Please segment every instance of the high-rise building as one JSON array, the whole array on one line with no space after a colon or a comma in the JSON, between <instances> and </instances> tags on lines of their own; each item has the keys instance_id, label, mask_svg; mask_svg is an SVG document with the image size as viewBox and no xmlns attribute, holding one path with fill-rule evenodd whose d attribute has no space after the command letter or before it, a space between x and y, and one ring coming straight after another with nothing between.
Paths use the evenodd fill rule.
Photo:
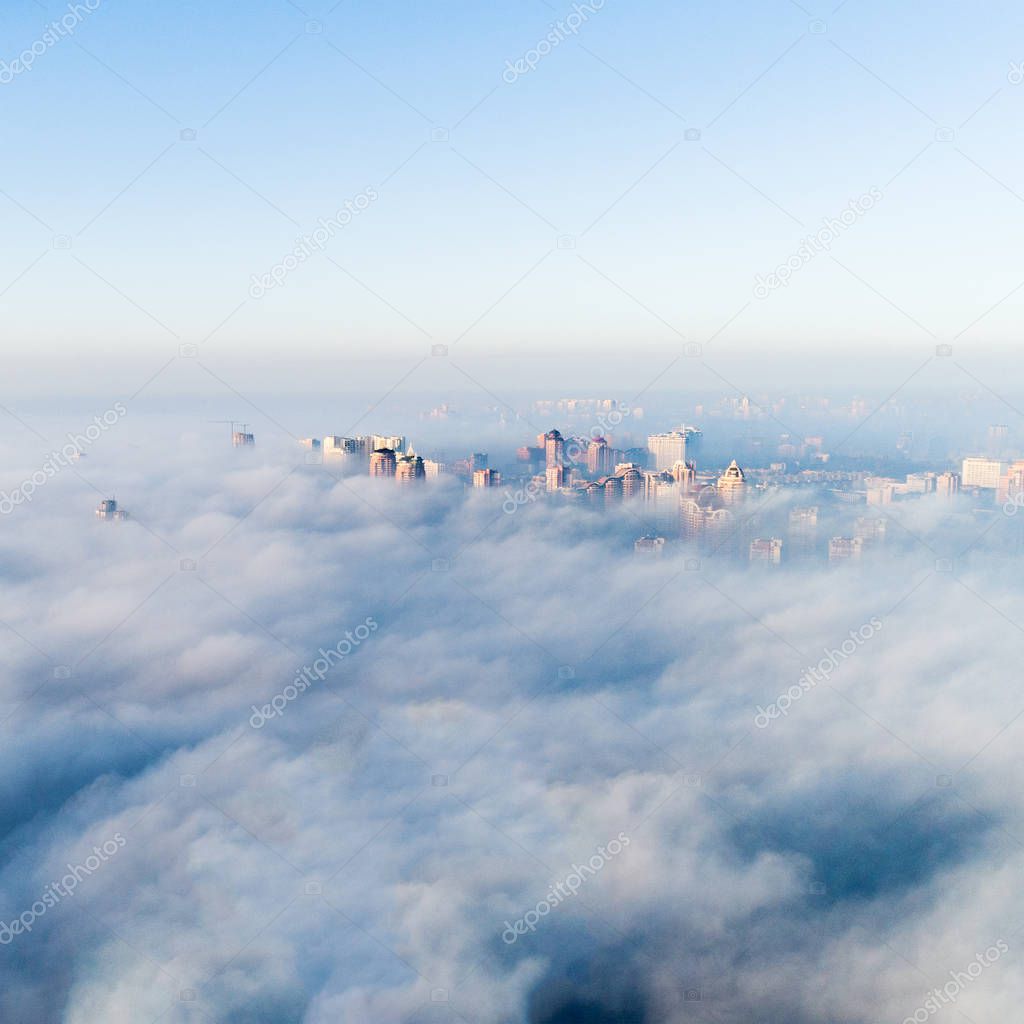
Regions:
<instances>
[{"instance_id":1,"label":"high-rise building","mask_svg":"<svg viewBox=\"0 0 1024 1024\"><path fill-rule=\"evenodd\" d=\"M355 463L366 454L367 449L366 445L367 441L361 437L353 438L334 435L325 436L320 444L324 462L330 462L336 460L351 460Z\"/></svg>"},{"instance_id":2,"label":"high-rise building","mask_svg":"<svg viewBox=\"0 0 1024 1024\"><path fill-rule=\"evenodd\" d=\"M693 426L684 426L682 429L686 435L687 459L692 465L699 456L700 456L703 442L703 433L700 428Z\"/></svg>"},{"instance_id":3,"label":"high-rise building","mask_svg":"<svg viewBox=\"0 0 1024 1024\"><path fill-rule=\"evenodd\" d=\"M682 493L690 493L694 491L696 487L696 472L694 463L678 462L672 467L671 473L673 477L679 485Z\"/></svg>"},{"instance_id":4,"label":"high-rise building","mask_svg":"<svg viewBox=\"0 0 1024 1024\"><path fill-rule=\"evenodd\" d=\"M658 536L645 535L636 540L634 546L635 553L649 557L661 558L666 544L666 538Z\"/></svg>"},{"instance_id":5,"label":"high-rise building","mask_svg":"<svg viewBox=\"0 0 1024 1024\"><path fill-rule=\"evenodd\" d=\"M681 500L680 507L680 520L682 537L686 540L691 541L697 540L702 530L704 523L704 510L695 498L689 498Z\"/></svg>"},{"instance_id":6,"label":"high-rise building","mask_svg":"<svg viewBox=\"0 0 1024 1024\"><path fill-rule=\"evenodd\" d=\"M621 492L623 497L627 499L643 496L645 483L643 471L637 466L630 463L616 465L615 477L621 481Z\"/></svg>"},{"instance_id":7,"label":"high-rise building","mask_svg":"<svg viewBox=\"0 0 1024 1024\"><path fill-rule=\"evenodd\" d=\"M740 550L744 523L734 525L734 515L728 508L710 508L705 511L703 530L705 546L716 553L733 554Z\"/></svg>"},{"instance_id":8,"label":"high-rise building","mask_svg":"<svg viewBox=\"0 0 1024 1024\"><path fill-rule=\"evenodd\" d=\"M678 536L680 529L680 484L667 473L646 473L644 479L644 495L646 507L645 518L653 519L659 534L667 536Z\"/></svg>"},{"instance_id":9,"label":"high-rise building","mask_svg":"<svg viewBox=\"0 0 1024 1024\"><path fill-rule=\"evenodd\" d=\"M606 439L601 437L590 440L587 450L587 468L589 475L598 476L606 474L611 470L610 450Z\"/></svg>"},{"instance_id":10,"label":"high-rise building","mask_svg":"<svg viewBox=\"0 0 1024 1024\"><path fill-rule=\"evenodd\" d=\"M687 431L681 428L669 432L649 435L648 440L648 448L654 463L653 468L657 471L671 470L676 461L685 463L687 452Z\"/></svg>"},{"instance_id":11,"label":"high-rise building","mask_svg":"<svg viewBox=\"0 0 1024 1024\"><path fill-rule=\"evenodd\" d=\"M791 509L789 516L789 526L791 532L800 531L816 530L818 522L818 506L812 506L810 507L800 507Z\"/></svg>"},{"instance_id":12,"label":"high-rise building","mask_svg":"<svg viewBox=\"0 0 1024 1024\"><path fill-rule=\"evenodd\" d=\"M880 543L885 540L886 534L887 520L883 518L858 517L855 522L854 537L867 542Z\"/></svg>"},{"instance_id":13,"label":"high-rise building","mask_svg":"<svg viewBox=\"0 0 1024 1024\"><path fill-rule=\"evenodd\" d=\"M423 460L424 471L426 479L431 479L436 478L445 472L445 468L444 464L438 461L430 460Z\"/></svg>"},{"instance_id":14,"label":"high-rise building","mask_svg":"<svg viewBox=\"0 0 1024 1024\"><path fill-rule=\"evenodd\" d=\"M406 437L397 435L389 436L377 435L373 435L367 439L369 450L374 451L385 449L389 449L397 453L402 453L406 451Z\"/></svg>"},{"instance_id":15,"label":"high-rise building","mask_svg":"<svg viewBox=\"0 0 1024 1024\"><path fill-rule=\"evenodd\" d=\"M829 542L829 562L833 563L860 559L862 554L864 542L861 538L839 537L832 537Z\"/></svg>"},{"instance_id":16,"label":"high-rise building","mask_svg":"<svg viewBox=\"0 0 1024 1024\"><path fill-rule=\"evenodd\" d=\"M500 475L497 471L492 469L483 468L473 471L472 483L474 488L490 488L500 485Z\"/></svg>"},{"instance_id":17,"label":"high-rise building","mask_svg":"<svg viewBox=\"0 0 1024 1024\"><path fill-rule=\"evenodd\" d=\"M962 484L964 488L974 487L984 489L998 489L1000 478L1006 473L1007 467L1006 463L992 459L980 457L968 457L962 461Z\"/></svg>"},{"instance_id":18,"label":"high-rise building","mask_svg":"<svg viewBox=\"0 0 1024 1024\"><path fill-rule=\"evenodd\" d=\"M1014 498L1018 495L1024 493L1024 460L1018 460L1010 464L1000 481L997 491L997 501L1003 503Z\"/></svg>"},{"instance_id":19,"label":"high-rise building","mask_svg":"<svg viewBox=\"0 0 1024 1024\"><path fill-rule=\"evenodd\" d=\"M383 448L371 452L369 463L369 476L374 477L394 477L396 473L397 463L395 450L388 448Z\"/></svg>"},{"instance_id":20,"label":"high-rise building","mask_svg":"<svg viewBox=\"0 0 1024 1024\"><path fill-rule=\"evenodd\" d=\"M719 496L723 504L727 506L737 504L743 501L746 495L746 480L743 471L738 465L734 458L723 474L719 477L716 485Z\"/></svg>"},{"instance_id":21,"label":"high-rise building","mask_svg":"<svg viewBox=\"0 0 1024 1024\"><path fill-rule=\"evenodd\" d=\"M129 519L129 512L119 509L116 499L104 499L98 506L95 511L96 518L107 521L123 521Z\"/></svg>"},{"instance_id":22,"label":"high-rise building","mask_svg":"<svg viewBox=\"0 0 1024 1024\"><path fill-rule=\"evenodd\" d=\"M936 474L929 472L923 472L921 473L913 473L907 474L904 489L905 493L914 494L924 494L933 493L936 488Z\"/></svg>"},{"instance_id":23,"label":"high-rise building","mask_svg":"<svg viewBox=\"0 0 1024 1024\"><path fill-rule=\"evenodd\" d=\"M814 552L817 540L818 518L818 506L792 508L790 511L788 532L790 557L802 558L809 556Z\"/></svg>"},{"instance_id":24,"label":"high-rise building","mask_svg":"<svg viewBox=\"0 0 1024 1024\"><path fill-rule=\"evenodd\" d=\"M488 455L485 453L473 453L469 459L469 464L470 472L474 473L479 470L487 469L489 464Z\"/></svg>"},{"instance_id":25,"label":"high-rise building","mask_svg":"<svg viewBox=\"0 0 1024 1024\"><path fill-rule=\"evenodd\" d=\"M545 464L548 469L557 466L563 466L565 461L564 454L564 441L562 435L556 428L542 435L545 452Z\"/></svg>"},{"instance_id":26,"label":"high-rise building","mask_svg":"<svg viewBox=\"0 0 1024 1024\"><path fill-rule=\"evenodd\" d=\"M397 482L402 483L409 483L425 479L425 470L422 458L414 454L409 454L396 459L394 474Z\"/></svg>"},{"instance_id":27,"label":"high-rise building","mask_svg":"<svg viewBox=\"0 0 1024 1024\"><path fill-rule=\"evenodd\" d=\"M749 544L749 562L754 563L766 563L777 565L781 563L783 542L780 538L755 538Z\"/></svg>"},{"instance_id":28,"label":"high-rise building","mask_svg":"<svg viewBox=\"0 0 1024 1024\"><path fill-rule=\"evenodd\" d=\"M620 476L608 476L597 482L603 487L604 503L606 507L620 503L624 496L624 478ZM641 489L640 493L642 493L642 482Z\"/></svg>"},{"instance_id":29,"label":"high-rise building","mask_svg":"<svg viewBox=\"0 0 1024 1024\"><path fill-rule=\"evenodd\" d=\"M564 486L564 468L560 465L553 465L546 469L545 476L546 492L556 492Z\"/></svg>"},{"instance_id":30,"label":"high-rise building","mask_svg":"<svg viewBox=\"0 0 1024 1024\"><path fill-rule=\"evenodd\" d=\"M959 492L960 486L960 475L950 472L944 472L936 477L936 491L939 496L951 498Z\"/></svg>"},{"instance_id":31,"label":"high-rise building","mask_svg":"<svg viewBox=\"0 0 1024 1024\"><path fill-rule=\"evenodd\" d=\"M865 479L866 501L869 506L880 506L892 504L901 488L900 482L894 478L882 477L869 477Z\"/></svg>"},{"instance_id":32,"label":"high-rise building","mask_svg":"<svg viewBox=\"0 0 1024 1024\"><path fill-rule=\"evenodd\" d=\"M243 426L243 430L232 431L232 441L233 447L251 447L255 445L254 434L249 432Z\"/></svg>"},{"instance_id":33,"label":"high-rise building","mask_svg":"<svg viewBox=\"0 0 1024 1024\"><path fill-rule=\"evenodd\" d=\"M701 546L716 551L734 551L741 532L733 526L734 517L730 509L722 507L720 498L713 488L709 487L691 497L681 497L679 509L681 534L684 540L697 541Z\"/></svg>"}]
</instances>

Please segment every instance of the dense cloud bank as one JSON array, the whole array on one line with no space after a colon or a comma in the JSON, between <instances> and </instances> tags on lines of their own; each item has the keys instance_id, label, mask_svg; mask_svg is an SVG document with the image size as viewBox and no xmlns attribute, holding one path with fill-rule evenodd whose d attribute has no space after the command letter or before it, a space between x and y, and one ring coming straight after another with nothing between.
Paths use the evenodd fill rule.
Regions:
<instances>
[{"instance_id":1,"label":"dense cloud bank","mask_svg":"<svg viewBox=\"0 0 1024 1024\"><path fill-rule=\"evenodd\" d=\"M406 489L362 478L340 481L300 458L180 446L94 454L2 520L0 921L22 932L0 931L0 1017L18 1024L432 1022L848 1022L1011 1019L1024 994L1020 732L1024 696L1017 675L1024 607L1016 561L962 558L954 572L938 571L936 558L966 547L986 524L949 523L934 503L903 512L899 542L859 568L753 572L714 557L688 569L682 550L650 562L632 555L638 525L628 511L602 516L533 502L503 514L501 494L465 493L451 482ZM835 650L834 666L759 726L754 718ZM95 522L91 508L111 489L135 518L123 524ZM875 617L881 626L848 654L842 642ZM12 454L3 486L14 486L32 460ZM971 974L966 971L991 946L999 955ZM950 982L961 979L928 1009L929 992Z\"/></svg>"}]
</instances>

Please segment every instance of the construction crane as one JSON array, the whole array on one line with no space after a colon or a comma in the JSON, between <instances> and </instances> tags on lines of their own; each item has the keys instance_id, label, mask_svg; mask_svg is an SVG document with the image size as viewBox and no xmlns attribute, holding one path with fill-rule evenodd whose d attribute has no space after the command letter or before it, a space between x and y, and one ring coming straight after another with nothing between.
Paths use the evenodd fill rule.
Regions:
<instances>
[{"instance_id":1,"label":"construction crane","mask_svg":"<svg viewBox=\"0 0 1024 1024\"><path fill-rule=\"evenodd\" d=\"M254 446L255 442L253 434L249 432L249 424L238 421L230 420L206 420L207 423L230 424L232 435L232 443L234 447L249 447ZM242 430L236 430L236 426L240 426Z\"/></svg>"}]
</instances>

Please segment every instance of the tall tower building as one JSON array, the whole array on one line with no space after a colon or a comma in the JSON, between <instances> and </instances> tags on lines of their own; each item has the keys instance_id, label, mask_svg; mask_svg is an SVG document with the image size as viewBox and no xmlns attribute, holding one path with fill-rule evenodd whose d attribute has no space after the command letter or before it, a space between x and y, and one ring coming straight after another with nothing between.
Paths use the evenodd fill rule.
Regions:
<instances>
[{"instance_id":1,"label":"tall tower building","mask_svg":"<svg viewBox=\"0 0 1024 1024\"><path fill-rule=\"evenodd\" d=\"M647 473L644 478L645 486L644 495L647 508L646 515L655 521L659 535L676 537L680 530L680 484L665 473Z\"/></svg>"},{"instance_id":2,"label":"tall tower building","mask_svg":"<svg viewBox=\"0 0 1024 1024\"><path fill-rule=\"evenodd\" d=\"M623 478L619 476L612 476L604 478L601 482L603 485L604 504L606 508L619 503L623 500L624 493ZM642 482L640 493L642 494Z\"/></svg>"},{"instance_id":3,"label":"tall tower building","mask_svg":"<svg viewBox=\"0 0 1024 1024\"><path fill-rule=\"evenodd\" d=\"M354 467L358 465L361 458L365 456L366 450L366 440L360 437L354 438L330 435L323 438L319 446L325 463L335 462L348 463Z\"/></svg>"},{"instance_id":4,"label":"tall tower building","mask_svg":"<svg viewBox=\"0 0 1024 1024\"><path fill-rule=\"evenodd\" d=\"M681 493L687 494L693 492L696 487L696 473L694 463L678 462L671 468L672 475L679 485Z\"/></svg>"},{"instance_id":5,"label":"tall tower building","mask_svg":"<svg viewBox=\"0 0 1024 1024\"><path fill-rule=\"evenodd\" d=\"M722 475L717 480L717 490L723 504L728 506L742 502L746 496L746 480L743 472L734 459Z\"/></svg>"},{"instance_id":6,"label":"tall tower building","mask_svg":"<svg viewBox=\"0 0 1024 1024\"><path fill-rule=\"evenodd\" d=\"M472 480L474 488L489 488L498 486L500 483L500 475L497 471L492 469L483 468L474 470Z\"/></svg>"},{"instance_id":7,"label":"tall tower building","mask_svg":"<svg viewBox=\"0 0 1024 1024\"><path fill-rule=\"evenodd\" d=\"M395 450L387 448L382 448L371 453L369 464L369 476L374 477L395 477L397 464Z\"/></svg>"},{"instance_id":8,"label":"tall tower building","mask_svg":"<svg viewBox=\"0 0 1024 1024\"><path fill-rule=\"evenodd\" d=\"M755 538L749 544L749 562L754 563L765 563L776 565L781 564L783 541L779 538Z\"/></svg>"},{"instance_id":9,"label":"tall tower building","mask_svg":"<svg viewBox=\"0 0 1024 1024\"><path fill-rule=\"evenodd\" d=\"M671 470L676 462L686 462L687 432L681 428L667 433L653 434L648 437L648 448L654 463L652 468L658 471Z\"/></svg>"},{"instance_id":10,"label":"tall tower building","mask_svg":"<svg viewBox=\"0 0 1024 1024\"><path fill-rule=\"evenodd\" d=\"M795 554L805 557L813 553L817 543L818 521L818 505L807 507L797 507L790 510L788 519L790 548Z\"/></svg>"},{"instance_id":11,"label":"tall tower building","mask_svg":"<svg viewBox=\"0 0 1024 1024\"><path fill-rule=\"evenodd\" d=\"M608 473L611 468L610 461L610 451L606 439L602 437L591 439L587 449L587 469L590 475L597 476Z\"/></svg>"},{"instance_id":12,"label":"tall tower building","mask_svg":"<svg viewBox=\"0 0 1024 1024\"><path fill-rule=\"evenodd\" d=\"M397 483L409 483L425 479L426 474L422 458L417 455L406 455L396 460L394 473Z\"/></svg>"},{"instance_id":13,"label":"tall tower building","mask_svg":"<svg viewBox=\"0 0 1024 1024\"><path fill-rule=\"evenodd\" d=\"M558 430L554 429L543 435L546 467L549 469L555 466L564 466L564 441L561 434Z\"/></svg>"},{"instance_id":14,"label":"tall tower building","mask_svg":"<svg viewBox=\"0 0 1024 1024\"><path fill-rule=\"evenodd\" d=\"M643 471L637 466L633 464L624 464L616 467L615 478L621 480L622 497L629 499L643 496L645 488L645 479Z\"/></svg>"}]
</instances>

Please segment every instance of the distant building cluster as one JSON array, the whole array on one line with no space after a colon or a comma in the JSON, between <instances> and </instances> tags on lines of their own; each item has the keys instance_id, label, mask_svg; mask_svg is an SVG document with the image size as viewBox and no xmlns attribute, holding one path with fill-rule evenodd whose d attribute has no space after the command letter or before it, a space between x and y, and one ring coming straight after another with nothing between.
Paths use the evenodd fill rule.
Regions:
<instances>
[{"instance_id":1,"label":"distant building cluster","mask_svg":"<svg viewBox=\"0 0 1024 1024\"><path fill-rule=\"evenodd\" d=\"M936 493L948 497L958 494L961 484L961 477L951 472L937 474L933 472L908 473L903 481L894 478L870 476L865 478L866 496L866 504L875 506L888 505L902 498Z\"/></svg>"},{"instance_id":2,"label":"distant building cluster","mask_svg":"<svg viewBox=\"0 0 1024 1024\"><path fill-rule=\"evenodd\" d=\"M106 521L124 521L129 519L129 513L125 510L119 508L118 503L116 499L110 498L100 502L95 511L96 518Z\"/></svg>"},{"instance_id":3,"label":"distant building cluster","mask_svg":"<svg viewBox=\"0 0 1024 1024\"><path fill-rule=\"evenodd\" d=\"M488 469L488 456L484 453L475 453L465 459L448 464L424 458L415 452L404 435L354 435L353 437L330 435L323 438L304 438L301 443L316 461L345 475L366 474L375 478L390 478L403 485L437 478L443 474L461 477L476 487L495 487L502 481L499 472Z\"/></svg>"},{"instance_id":4,"label":"distant building cluster","mask_svg":"<svg viewBox=\"0 0 1024 1024\"><path fill-rule=\"evenodd\" d=\"M996 500L1001 503L1015 498L1024 492L1024 460L1009 462L983 457L968 457L963 460L961 478L964 489L990 490L995 491Z\"/></svg>"},{"instance_id":5,"label":"distant building cluster","mask_svg":"<svg viewBox=\"0 0 1024 1024\"><path fill-rule=\"evenodd\" d=\"M692 405L695 419L750 421L745 426L728 426L729 447L716 449L702 468L704 431L686 422L662 432L636 430L644 410L609 399L564 399L534 403L534 412L558 414L564 430L550 428L513 452L510 445L494 466L487 452L473 452L450 460L442 450L429 459L416 452L403 434L309 437L302 441L308 463L324 465L339 474L385 478L403 486L441 480L474 492L501 489L502 509L509 514L540 499L615 514L618 523L636 519L635 555L657 558L677 544L768 568L815 559L838 565L857 562L888 544L907 543L908 527L888 539L907 502L928 497L944 501L943 518L966 515L982 520L1000 512L1011 520L1024 508L1024 461L1007 425L995 423L962 449L940 434L916 442L908 409L885 403L874 407L861 398L834 404L824 397L752 398L740 395L722 399L716 406ZM871 443L875 452L828 450L829 421L842 420L840 450L851 435L846 420L862 421L883 412L899 425L891 440ZM814 418L806 435L764 429L781 415ZM230 424L233 447L252 448L256 442L247 424L228 419L207 422ZM504 404L486 408L500 430L523 421L519 414ZM94 515L106 522L130 518L112 497L101 502ZM419 416L421 420L446 420L456 412L444 403ZM942 410L926 409L927 423L939 422ZM1024 551L1024 518L1013 544Z\"/></svg>"},{"instance_id":6,"label":"distant building cluster","mask_svg":"<svg viewBox=\"0 0 1024 1024\"><path fill-rule=\"evenodd\" d=\"M534 402L534 413L558 415L567 429L551 428L516 450L509 462L495 467L486 452L474 452L455 459L421 457L402 435L331 436L303 441L315 460L346 474L362 474L406 484L447 478L475 491L506 487L504 507L509 513L541 497L601 512L621 508L635 516L641 528L633 546L637 556L657 557L677 542L711 553L720 552L757 566L773 567L814 558L837 564L856 562L888 542L889 506L933 495L965 508L961 495L990 509L995 501L1024 503L1024 460L1010 461L1010 428L996 423L984 435L986 454L970 455L955 470L926 469L911 429L901 429L891 447L869 463L863 455L829 452L824 433L759 435L759 424L793 409L784 398L773 402L741 396L724 399L715 407L694 406L697 416L751 421L736 443L746 465L726 456L715 469L698 467L705 435L700 427L685 424L637 437L636 422L643 412L609 399L565 399ZM881 411L861 398L832 406L826 398L799 399L798 414L860 420ZM953 454L944 438L929 440L929 461L948 463ZM813 489L814 503L773 500L782 491L798 495L801 489ZM442 404L419 418L443 421L454 412ZM502 426L509 425L508 409L491 408ZM251 439L244 428L232 437Z\"/></svg>"}]
</instances>

